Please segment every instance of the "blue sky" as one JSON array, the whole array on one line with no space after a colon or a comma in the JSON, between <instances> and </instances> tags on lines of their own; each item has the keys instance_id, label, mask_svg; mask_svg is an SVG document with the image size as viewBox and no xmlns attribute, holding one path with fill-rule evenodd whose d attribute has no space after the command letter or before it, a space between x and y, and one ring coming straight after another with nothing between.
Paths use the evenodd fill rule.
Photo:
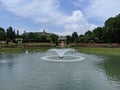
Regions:
<instances>
[{"instance_id":1,"label":"blue sky","mask_svg":"<svg viewBox=\"0 0 120 90\"><path fill-rule=\"evenodd\" d=\"M78 32L78 34L83 34L88 30L92 30L98 26L103 26L105 21L106 20L110 17L114 17L115 15L120 14L120 0L0 0L0 27L7 28L10 26L14 27L15 29L19 29L20 33L23 33L24 30L28 32L33 31L31 32L36 32L43 31L44 28L47 31L45 32L50 32L55 33L61 35L66 35L71 34L74 32Z\"/></svg>"}]
</instances>

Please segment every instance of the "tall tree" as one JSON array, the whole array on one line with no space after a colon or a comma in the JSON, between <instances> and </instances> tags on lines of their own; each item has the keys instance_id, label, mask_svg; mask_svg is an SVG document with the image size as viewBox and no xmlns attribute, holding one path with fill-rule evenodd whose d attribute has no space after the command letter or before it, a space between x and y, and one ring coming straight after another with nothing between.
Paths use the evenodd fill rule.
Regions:
<instances>
[{"instance_id":1,"label":"tall tree","mask_svg":"<svg viewBox=\"0 0 120 90\"><path fill-rule=\"evenodd\" d=\"M78 36L77 32L73 32L72 35L72 42L76 43L78 40Z\"/></svg>"},{"instance_id":2,"label":"tall tree","mask_svg":"<svg viewBox=\"0 0 120 90\"><path fill-rule=\"evenodd\" d=\"M103 31L102 27L98 27L94 29L92 35L94 37L94 41L97 43L99 43L103 42Z\"/></svg>"},{"instance_id":3,"label":"tall tree","mask_svg":"<svg viewBox=\"0 0 120 90\"><path fill-rule=\"evenodd\" d=\"M50 36L51 41L55 43L57 41L58 37L58 35L53 34L51 35Z\"/></svg>"},{"instance_id":4,"label":"tall tree","mask_svg":"<svg viewBox=\"0 0 120 90\"><path fill-rule=\"evenodd\" d=\"M105 21L104 34L104 40L106 40L106 42L113 43L120 43L120 37L119 39L120 33L120 14L114 17L112 17Z\"/></svg>"},{"instance_id":5,"label":"tall tree","mask_svg":"<svg viewBox=\"0 0 120 90\"><path fill-rule=\"evenodd\" d=\"M5 31L1 26L0 29L0 40L5 40Z\"/></svg>"},{"instance_id":6,"label":"tall tree","mask_svg":"<svg viewBox=\"0 0 120 90\"><path fill-rule=\"evenodd\" d=\"M93 38L92 33L89 29L85 34L84 36L86 36L82 39L86 40L84 41L88 43L91 42L91 39L93 41L94 36Z\"/></svg>"},{"instance_id":7,"label":"tall tree","mask_svg":"<svg viewBox=\"0 0 120 90\"><path fill-rule=\"evenodd\" d=\"M17 30L17 37L19 37L19 30Z\"/></svg>"},{"instance_id":8,"label":"tall tree","mask_svg":"<svg viewBox=\"0 0 120 90\"><path fill-rule=\"evenodd\" d=\"M15 37L15 32L11 26L7 29L6 38L13 40Z\"/></svg>"},{"instance_id":9,"label":"tall tree","mask_svg":"<svg viewBox=\"0 0 120 90\"><path fill-rule=\"evenodd\" d=\"M85 39L86 39L85 35L79 35L78 42L82 42L82 43L86 42Z\"/></svg>"},{"instance_id":10,"label":"tall tree","mask_svg":"<svg viewBox=\"0 0 120 90\"><path fill-rule=\"evenodd\" d=\"M109 19L105 21L105 27L114 27L114 18L113 17L109 18Z\"/></svg>"},{"instance_id":11,"label":"tall tree","mask_svg":"<svg viewBox=\"0 0 120 90\"><path fill-rule=\"evenodd\" d=\"M67 40L67 44L71 43L72 41L72 37L69 35L66 36Z\"/></svg>"}]
</instances>

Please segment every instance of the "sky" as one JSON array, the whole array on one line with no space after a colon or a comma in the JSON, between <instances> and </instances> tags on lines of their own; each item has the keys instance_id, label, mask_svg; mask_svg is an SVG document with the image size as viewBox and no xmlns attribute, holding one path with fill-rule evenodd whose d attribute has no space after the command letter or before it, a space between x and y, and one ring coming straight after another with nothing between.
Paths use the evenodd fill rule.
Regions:
<instances>
[{"instance_id":1,"label":"sky","mask_svg":"<svg viewBox=\"0 0 120 90\"><path fill-rule=\"evenodd\" d=\"M74 32L77 32L79 35L84 33L89 30L93 30L95 28L99 26L104 26L104 23L108 18L113 17L119 14L120 14L120 0L0 0L0 27L2 27L6 29L10 26L11 26L15 29L18 29L21 34L25 31L28 32L40 32L44 30L44 28L46 32L53 33L60 35L70 35Z\"/></svg>"}]
</instances>

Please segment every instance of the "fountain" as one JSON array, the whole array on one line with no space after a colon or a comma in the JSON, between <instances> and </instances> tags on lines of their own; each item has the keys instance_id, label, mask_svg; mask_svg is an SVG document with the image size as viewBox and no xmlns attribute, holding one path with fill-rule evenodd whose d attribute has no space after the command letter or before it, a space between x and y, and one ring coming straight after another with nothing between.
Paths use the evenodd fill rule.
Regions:
<instances>
[{"instance_id":1,"label":"fountain","mask_svg":"<svg viewBox=\"0 0 120 90\"><path fill-rule=\"evenodd\" d=\"M77 52L76 50L69 48L63 48L59 49L55 48L56 49L51 49L46 52L30 52L28 51L27 55L25 52L21 53L1 53L0 56L0 90L119 90L120 82L120 56L103 55L89 54Z\"/></svg>"},{"instance_id":2,"label":"fountain","mask_svg":"<svg viewBox=\"0 0 120 90\"><path fill-rule=\"evenodd\" d=\"M48 50L46 55L40 58L43 60L51 61L64 62L71 62L84 60L85 58L77 54L79 53L76 53L76 50L71 48L64 48L60 49L52 49Z\"/></svg>"}]
</instances>

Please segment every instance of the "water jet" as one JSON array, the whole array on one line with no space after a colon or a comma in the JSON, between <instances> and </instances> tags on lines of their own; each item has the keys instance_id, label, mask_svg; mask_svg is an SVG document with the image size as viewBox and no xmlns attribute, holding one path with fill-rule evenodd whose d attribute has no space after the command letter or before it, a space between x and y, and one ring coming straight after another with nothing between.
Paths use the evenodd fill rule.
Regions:
<instances>
[{"instance_id":1,"label":"water jet","mask_svg":"<svg viewBox=\"0 0 120 90\"><path fill-rule=\"evenodd\" d=\"M59 49L50 49L48 50L46 55L40 58L43 60L50 61L64 62L70 62L81 61L85 59L85 58L77 54L75 49L69 48L63 48Z\"/></svg>"}]
</instances>

